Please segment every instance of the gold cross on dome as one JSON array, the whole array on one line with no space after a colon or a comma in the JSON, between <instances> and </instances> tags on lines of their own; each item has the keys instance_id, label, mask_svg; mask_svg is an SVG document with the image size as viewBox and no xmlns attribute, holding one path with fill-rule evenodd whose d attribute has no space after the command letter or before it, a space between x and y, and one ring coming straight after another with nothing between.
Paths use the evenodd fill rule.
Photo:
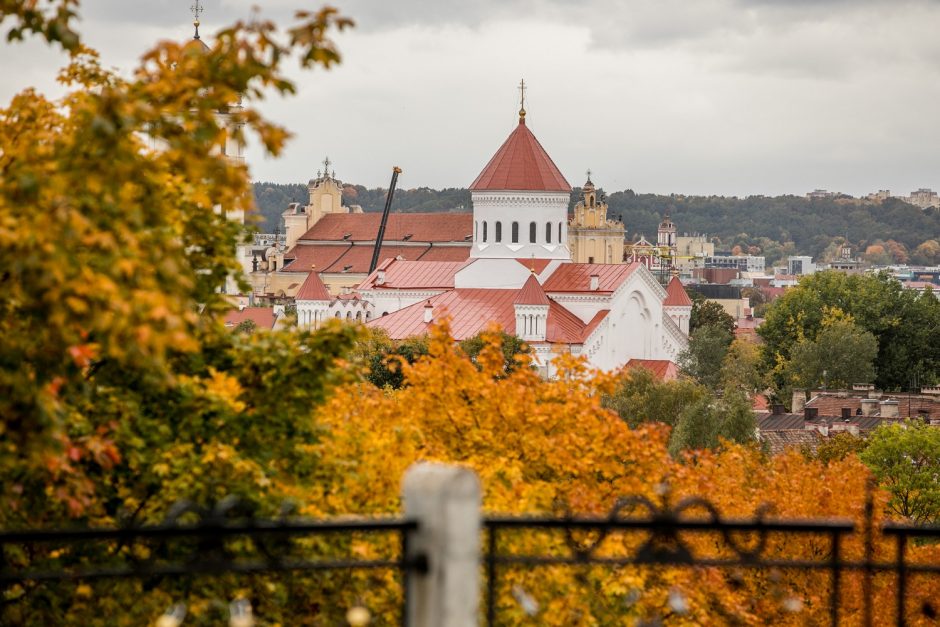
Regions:
<instances>
[{"instance_id":1,"label":"gold cross on dome","mask_svg":"<svg viewBox=\"0 0 940 627\"><path fill-rule=\"evenodd\" d=\"M520 92L521 96L521 106L520 108L523 113L525 109L525 92L526 88L525 86L524 79L521 79L519 87Z\"/></svg>"},{"instance_id":2,"label":"gold cross on dome","mask_svg":"<svg viewBox=\"0 0 940 627\"><path fill-rule=\"evenodd\" d=\"M194 38L199 40L199 35L198 30L200 23L200 16L204 9L199 0L195 0L193 5L189 8L193 14L194 18L193 24L196 30Z\"/></svg>"}]
</instances>

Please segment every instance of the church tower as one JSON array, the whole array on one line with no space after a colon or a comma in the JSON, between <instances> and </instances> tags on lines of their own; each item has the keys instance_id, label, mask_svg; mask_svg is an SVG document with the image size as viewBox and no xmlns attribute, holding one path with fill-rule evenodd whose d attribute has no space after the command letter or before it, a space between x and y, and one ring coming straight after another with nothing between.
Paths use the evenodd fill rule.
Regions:
<instances>
[{"instance_id":1,"label":"church tower","mask_svg":"<svg viewBox=\"0 0 940 627\"><path fill-rule=\"evenodd\" d=\"M470 258L506 259L552 259L569 260L567 216L571 187L526 124L524 104L525 82L520 85L522 100L518 124L470 187L474 218L473 243Z\"/></svg>"},{"instance_id":2,"label":"church tower","mask_svg":"<svg viewBox=\"0 0 940 627\"><path fill-rule=\"evenodd\" d=\"M594 263L617 264L623 263L624 255L624 228L623 223L607 219L608 206L601 194L599 198L589 170L588 177L582 188L581 199L574 208L574 215L568 227L570 252L572 261L576 263Z\"/></svg>"}]
</instances>

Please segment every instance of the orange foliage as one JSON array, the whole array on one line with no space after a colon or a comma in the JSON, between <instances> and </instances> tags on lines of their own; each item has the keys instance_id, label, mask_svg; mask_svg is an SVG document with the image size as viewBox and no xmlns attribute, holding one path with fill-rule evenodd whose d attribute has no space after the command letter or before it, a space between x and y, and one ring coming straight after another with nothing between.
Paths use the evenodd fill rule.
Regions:
<instances>
[{"instance_id":1,"label":"orange foliage","mask_svg":"<svg viewBox=\"0 0 940 627\"><path fill-rule=\"evenodd\" d=\"M404 367L406 384L400 391L381 390L367 384L342 387L317 415L329 433L314 448L321 465L322 483L307 494L305 515L399 512L400 479L410 464L429 460L467 465L480 475L486 513L607 513L620 496L640 495L656 503L674 504L689 496L706 496L725 517L751 518L762 504L773 503L770 518L838 518L862 521L867 470L855 457L827 466L793 453L769 459L757 449L730 445L717 452L697 451L675 460L667 452L668 428L650 424L634 430L600 404L600 393L614 384L611 376L588 370L582 361L559 355L559 377L545 382L527 368L505 375L498 345L487 345L476 368L449 339L445 322L432 333L429 357ZM500 570L498 606L501 620L509 624L531 623L512 593L523 590L539 604L539 625L621 624L642 618L665 617L669 624L825 624L830 587L828 573L800 571L623 568L585 566ZM819 536L769 536L766 553L770 558L825 559L830 539ZM505 532L500 551L536 554L568 554L563 537L553 532ZM857 573L843 574L841 616L852 624L861 620L861 576ZM598 555L628 555L645 540L636 534L612 534L598 547ZM714 535L690 534L682 539L701 557L730 557ZM911 608L940 591L936 583L923 580L912 583ZM864 547L858 533L842 544L845 559L862 559ZM875 578L876 598L893 593L894 579L886 575ZM890 620L893 604L876 603L876 625ZM893 559L891 544L879 538L875 547L882 560ZM881 520L884 498L878 495L875 521ZM752 547L756 539L741 537L736 542ZM689 516L707 515L700 507L689 511ZM676 611L677 594L686 606ZM370 596L368 603L388 605Z\"/></svg>"}]
</instances>

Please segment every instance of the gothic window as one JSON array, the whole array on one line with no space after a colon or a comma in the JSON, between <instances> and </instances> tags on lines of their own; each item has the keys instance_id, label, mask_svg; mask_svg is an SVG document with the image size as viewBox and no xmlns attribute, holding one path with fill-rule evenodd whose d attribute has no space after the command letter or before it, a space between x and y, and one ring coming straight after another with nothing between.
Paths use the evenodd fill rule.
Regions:
<instances>
[{"instance_id":1,"label":"gothic window","mask_svg":"<svg viewBox=\"0 0 940 627\"><path fill-rule=\"evenodd\" d=\"M495 242L499 243L501 240L502 235L501 230L502 230L500 221L495 222Z\"/></svg>"},{"instance_id":2,"label":"gothic window","mask_svg":"<svg viewBox=\"0 0 940 627\"><path fill-rule=\"evenodd\" d=\"M488 233L488 228L487 223L485 220L483 223L483 233L482 240L484 243L487 241Z\"/></svg>"},{"instance_id":3,"label":"gothic window","mask_svg":"<svg viewBox=\"0 0 940 627\"><path fill-rule=\"evenodd\" d=\"M513 222L511 229L511 239L512 243L519 243L519 222Z\"/></svg>"},{"instance_id":4,"label":"gothic window","mask_svg":"<svg viewBox=\"0 0 940 627\"><path fill-rule=\"evenodd\" d=\"M531 222L529 232L530 243L536 243L537 231L537 227L536 222Z\"/></svg>"},{"instance_id":5,"label":"gothic window","mask_svg":"<svg viewBox=\"0 0 940 627\"><path fill-rule=\"evenodd\" d=\"M552 227L551 223L546 223L545 228L546 226L545 233L546 239L546 243L551 243L552 241Z\"/></svg>"}]
</instances>

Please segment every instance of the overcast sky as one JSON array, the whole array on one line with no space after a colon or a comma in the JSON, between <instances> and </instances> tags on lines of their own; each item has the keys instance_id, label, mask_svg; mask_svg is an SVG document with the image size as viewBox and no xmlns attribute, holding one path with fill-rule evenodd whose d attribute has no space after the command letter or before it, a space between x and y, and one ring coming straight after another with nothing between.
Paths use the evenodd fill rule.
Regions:
<instances>
[{"instance_id":1,"label":"overcast sky","mask_svg":"<svg viewBox=\"0 0 940 627\"><path fill-rule=\"evenodd\" d=\"M919 187L940 188L940 0L468 0L338 0L332 3L357 22L357 28L336 37L344 63L330 71L295 72L300 91L294 98L267 100L261 110L296 133L283 157L274 161L252 147L248 156L254 179L301 183L314 176L324 156L329 155L340 179L372 186L387 185L392 166L401 166L403 188L468 186L517 122L519 78L527 80L527 122L572 185L581 184L589 167L595 183L610 191L631 188L638 192L734 195L804 193L816 187L858 195L886 187L901 195ZM192 36L190 0L83 0L81 31L108 65L129 70L153 41ZM39 44L0 44L0 99L4 104L20 89L33 85L50 94L58 93L53 78L64 57ZM231 20L249 17L252 4L262 5L261 16L284 20L298 8L320 6L299 0L204 0L203 31L207 36Z\"/></svg>"}]
</instances>

